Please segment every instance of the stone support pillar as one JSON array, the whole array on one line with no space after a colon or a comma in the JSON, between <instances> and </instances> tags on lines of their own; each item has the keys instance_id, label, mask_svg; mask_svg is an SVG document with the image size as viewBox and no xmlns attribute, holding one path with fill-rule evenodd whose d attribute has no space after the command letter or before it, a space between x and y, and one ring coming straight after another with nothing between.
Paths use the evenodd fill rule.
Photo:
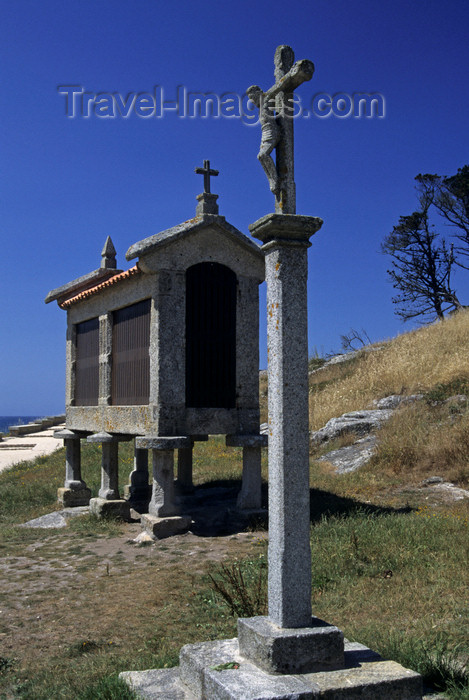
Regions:
<instances>
[{"instance_id":1,"label":"stone support pillar","mask_svg":"<svg viewBox=\"0 0 469 700\"><path fill-rule=\"evenodd\" d=\"M99 490L99 497L108 500L119 500L118 467L118 442L103 442L102 447L101 487Z\"/></svg>"},{"instance_id":2,"label":"stone support pillar","mask_svg":"<svg viewBox=\"0 0 469 700\"><path fill-rule=\"evenodd\" d=\"M177 468L177 483L182 492L188 492L193 491L193 449L194 443L192 440L190 448L182 448L178 449Z\"/></svg>"},{"instance_id":3,"label":"stone support pillar","mask_svg":"<svg viewBox=\"0 0 469 700\"><path fill-rule=\"evenodd\" d=\"M179 509L176 503L174 487L174 449L191 449L191 437L170 437L148 436L136 438L136 449L152 450L153 481L151 498L148 510L149 514L158 518L174 516L179 514Z\"/></svg>"},{"instance_id":4,"label":"stone support pillar","mask_svg":"<svg viewBox=\"0 0 469 700\"><path fill-rule=\"evenodd\" d=\"M237 499L237 507L241 510L260 510L262 506L261 452L261 448L267 446L268 439L266 435L226 435L226 445L234 447L243 447L243 462L242 483L241 490Z\"/></svg>"},{"instance_id":5,"label":"stone support pillar","mask_svg":"<svg viewBox=\"0 0 469 700\"><path fill-rule=\"evenodd\" d=\"M106 500L119 500L118 467L118 448L119 436L103 432L94 434L88 437L87 441L91 443L100 443L102 450L101 473L101 487L99 490L99 498Z\"/></svg>"},{"instance_id":6,"label":"stone support pillar","mask_svg":"<svg viewBox=\"0 0 469 700\"><path fill-rule=\"evenodd\" d=\"M66 429L53 432L56 439L63 439L66 450L65 480L64 487L58 490L58 499L60 503L67 507L72 507L88 505L91 496L91 492L82 478L81 473L81 449L80 438L86 436L82 433Z\"/></svg>"},{"instance_id":7,"label":"stone support pillar","mask_svg":"<svg viewBox=\"0 0 469 700\"><path fill-rule=\"evenodd\" d=\"M81 446L80 439L72 438L64 438L64 445L66 449L66 472L64 486L66 488L83 488L85 485L81 477Z\"/></svg>"},{"instance_id":8,"label":"stone support pillar","mask_svg":"<svg viewBox=\"0 0 469 700\"><path fill-rule=\"evenodd\" d=\"M193 449L195 441L208 441L208 435L193 435L191 438L191 447L178 449L177 470L177 485L182 493L187 493L194 490L193 481Z\"/></svg>"},{"instance_id":9,"label":"stone support pillar","mask_svg":"<svg viewBox=\"0 0 469 700\"><path fill-rule=\"evenodd\" d=\"M120 441L125 441L133 438L129 435L113 434L102 432L88 436L87 441L91 443L100 443L102 451L101 466L101 487L98 493L98 498L91 499L90 504L90 513L95 514L98 518L105 517L115 517L128 520L130 516L130 504L125 500L120 498L119 494L118 471L118 446Z\"/></svg>"},{"instance_id":10,"label":"stone support pillar","mask_svg":"<svg viewBox=\"0 0 469 700\"><path fill-rule=\"evenodd\" d=\"M153 483L151 499L149 505L148 510L149 514L159 517L179 515L179 509L175 502L174 481L174 450L152 449L153 478Z\"/></svg>"},{"instance_id":11,"label":"stone support pillar","mask_svg":"<svg viewBox=\"0 0 469 700\"><path fill-rule=\"evenodd\" d=\"M282 628L298 628L310 626L312 617L311 600L310 508L309 489L308 390L307 287L307 250L310 238L322 225L321 218L270 213L249 227L252 234L263 242L266 265L268 330L269 434L269 561L268 593L270 621Z\"/></svg>"},{"instance_id":12,"label":"stone support pillar","mask_svg":"<svg viewBox=\"0 0 469 700\"><path fill-rule=\"evenodd\" d=\"M151 487L149 483L148 456L148 450L134 448L134 466L129 478L130 484L125 487L125 494L130 506L141 513L147 512L149 502L151 494Z\"/></svg>"}]
</instances>

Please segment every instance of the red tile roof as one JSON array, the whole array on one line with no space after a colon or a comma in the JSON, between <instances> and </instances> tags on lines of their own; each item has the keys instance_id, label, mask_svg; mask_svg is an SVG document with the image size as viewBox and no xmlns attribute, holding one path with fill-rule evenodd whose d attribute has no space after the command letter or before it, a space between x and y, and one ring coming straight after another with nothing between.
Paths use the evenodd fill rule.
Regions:
<instances>
[{"instance_id":1,"label":"red tile roof","mask_svg":"<svg viewBox=\"0 0 469 700\"><path fill-rule=\"evenodd\" d=\"M140 273L140 271L136 264L135 266L124 272L117 274L109 279L74 296L59 304L62 309L67 309L71 306L98 293L102 290Z\"/></svg>"}]
</instances>

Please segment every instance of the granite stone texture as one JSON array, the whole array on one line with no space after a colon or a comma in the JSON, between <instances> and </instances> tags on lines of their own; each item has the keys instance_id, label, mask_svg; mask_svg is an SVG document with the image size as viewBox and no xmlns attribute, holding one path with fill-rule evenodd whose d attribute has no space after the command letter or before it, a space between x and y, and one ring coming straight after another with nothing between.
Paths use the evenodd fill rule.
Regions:
<instances>
[{"instance_id":1,"label":"granite stone texture","mask_svg":"<svg viewBox=\"0 0 469 700\"><path fill-rule=\"evenodd\" d=\"M71 507L87 506L89 504L91 496L91 491L88 487L76 488L65 487L57 489L57 497L58 503L62 505L66 508Z\"/></svg>"},{"instance_id":2,"label":"granite stone texture","mask_svg":"<svg viewBox=\"0 0 469 700\"><path fill-rule=\"evenodd\" d=\"M158 539L163 539L186 531L191 526L192 520L190 516L174 516L160 517L149 514L143 514L141 517L141 523L144 531Z\"/></svg>"},{"instance_id":3,"label":"granite stone texture","mask_svg":"<svg viewBox=\"0 0 469 700\"><path fill-rule=\"evenodd\" d=\"M149 503L151 496L151 487L149 483L148 456L148 450L144 449L139 449L134 446L134 452L133 469L129 476L129 484L124 486L124 497L128 500L130 507L140 513L147 512Z\"/></svg>"},{"instance_id":4,"label":"granite stone texture","mask_svg":"<svg viewBox=\"0 0 469 700\"><path fill-rule=\"evenodd\" d=\"M229 224L222 215L203 213L188 221L132 245L127 254L129 260L139 256L137 271L124 279L100 288L98 293L90 293L67 307L66 425L69 429L135 435L189 435L197 433L223 434L232 433L254 433L259 431L258 368L258 288L264 277L264 256L258 244ZM231 409L185 407L185 357L186 269L199 262L216 262L228 267L237 275L236 325L236 407ZM148 405L122 406L112 404L112 333L113 311L146 299L151 299L150 326L150 393ZM99 318L99 397L97 405L88 406L76 405L76 324L91 318ZM89 292L93 280L101 281L105 275L114 275L117 271L101 268L101 272L61 288L58 300L63 302L86 287ZM105 244L104 259L113 258L110 246ZM209 193L202 196L204 200L217 197Z\"/></svg>"},{"instance_id":5,"label":"granite stone texture","mask_svg":"<svg viewBox=\"0 0 469 700\"><path fill-rule=\"evenodd\" d=\"M242 486L237 499L237 507L241 510L259 510L262 506L262 487L261 464L261 450L260 446L254 447L247 446L243 448L243 461Z\"/></svg>"},{"instance_id":6,"label":"granite stone texture","mask_svg":"<svg viewBox=\"0 0 469 700\"><path fill-rule=\"evenodd\" d=\"M318 229L323 221L313 217L271 214L250 226L251 232L262 240L266 258L267 306L269 412L268 441L269 479L269 565L268 584L269 616L278 626L287 628L308 627L311 621L311 560L310 547L308 403L307 282L307 250L310 236Z\"/></svg>"},{"instance_id":7,"label":"granite stone texture","mask_svg":"<svg viewBox=\"0 0 469 700\"><path fill-rule=\"evenodd\" d=\"M293 91L302 83L311 79L314 73L314 64L306 59L294 62L294 52L290 46L282 45L277 47L274 57L274 72L275 82L273 86L264 92L256 85L250 86L247 91L247 95L259 109L259 118L262 136L258 158L267 176L270 189L275 194L275 211L286 214L296 214L296 191L294 179L294 150ZM275 161L270 154L275 150Z\"/></svg>"},{"instance_id":8,"label":"granite stone texture","mask_svg":"<svg viewBox=\"0 0 469 700\"><path fill-rule=\"evenodd\" d=\"M214 670L208 670L205 675L204 682L206 693L203 697L212 700L267 700L273 698L278 699L311 700L314 696L312 688L307 686L299 679L292 675L287 676L271 675L266 674L252 664L245 664L238 669Z\"/></svg>"},{"instance_id":9,"label":"granite stone texture","mask_svg":"<svg viewBox=\"0 0 469 700\"><path fill-rule=\"evenodd\" d=\"M205 670L229 663L241 663L237 638L225 640L204 642L186 645L181 648L179 660L180 660L180 676L183 683L194 695L197 698L202 698L206 695L204 684Z\"/></svg>"},{"instance_id":10,"label":"granite stone texture","mask_svg":"<svg viewBox=\"0 0 469 700\"><path fill-rule=\"evenodd\" d=\"M139 698L150 700L194 700L194 696L181 684L178 668L171 668L167 669L160 669L152 671L132 671L119 673L119 676L127 685L137 693Z\"/></svg>"},{"instance_id":11,"label":"granite stone texture","mask_svg":"<svg viewBox=\"0 0 469 700\"><path fill-rule=\"evenodd\" d=\"M180 508L175 499L174 478L174 450L152 449L153 479L152 493L148 509L149 514L160 518L164 517L179 515Z\"/></svg>"},{"instance_id":12,"label":"granite stone texture","mask_svg":"<svg viewBox=\"0 0 469 700\"><path fill-rule=\"evenodd\" d=\"M310 626L294 629L287 629L276 626L268 617L238 618L238 635L240 654L245 658L263 670L272 673L292 674L335 669L344 666L344 640L343 633L337 628L317 618L312 618Z\"/></svg>"},{"instance_id":13,"label":"granite stone texture","mask_svg":"<svg viewBox=\"0 0 469 700\"><path fill-rule=\"evenodd\" d=\"M421 700L423 689L421 676L416 672L406 669L396 662L392 661L379 661L354 668L341 669L330 673L324 672L305 674L302 678L303 682L317 685L319 692L317 697L327 700L417 700Z\"/></svg>"},{"instance_id":14,"label":"granite stone texture","mask_svg":"<svg viewBox=\"0 0 469 700\"><path fill-rule=\"evenodd\" d=\"M345 662L343 668L325 672L286 674L268 673L241 656L236 639L197 643L184 646L180 654L180 666L176 668L121 673L120 677L144 700L363 700L421 700L423 696L422 680L419 674L404 668L395 662L382 660L380 656L363 645L345 641Z\"/></svg>"},{"instance_id":15,"label":"granite stone texture","mask_svg":"<svg viewBox=\"0 0 469 700\"><path fill-rule=\"evenodd\" d=\"M130 521L130 508L129 503L125 500L110 500L98 497L99 498L92 498L89 503L90 513L99 518L114 518L121 519L126 521Z\"/></svg>"}]
</instances>

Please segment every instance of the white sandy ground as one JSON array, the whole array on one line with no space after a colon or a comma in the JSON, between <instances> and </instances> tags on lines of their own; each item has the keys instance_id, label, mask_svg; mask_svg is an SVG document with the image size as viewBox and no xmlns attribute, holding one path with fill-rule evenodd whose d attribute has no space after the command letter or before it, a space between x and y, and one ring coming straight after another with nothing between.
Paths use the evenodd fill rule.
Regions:
<instances>
[{"instance_id":1,"label":"white sandy ground","mask_svg":"<svg viewBox=\"0 0 469 700\"><path fill-rule=\"evenodd\" d=\"M17 437L4 437L0 444L0 472L5 470L20 462L28 460L33 460L40 456L51 454L53 452L63 446L63 441L53 437L54 431L63 428L63 425L58 425L46 430Z\"/></svg>"}]
</instances>

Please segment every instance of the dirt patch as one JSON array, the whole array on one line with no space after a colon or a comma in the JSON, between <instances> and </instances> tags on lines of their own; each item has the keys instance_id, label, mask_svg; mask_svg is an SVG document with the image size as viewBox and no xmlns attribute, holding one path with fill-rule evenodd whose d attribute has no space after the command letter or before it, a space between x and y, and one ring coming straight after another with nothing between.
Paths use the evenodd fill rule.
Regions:
<instances>
[{"instance_id":1,"label":"dirt patch","mask_svg":"<svg viewBox=\"0 0 469 700\"><path fill-rule=\"evenodd\" d=\"M246 556L255 552L259 541L265 538L265 533L243 532L223 536L201 537L191 533L182 534L142 547L131 542L141 530L140 524L124 524L118 536L92 538L74 533L67 529L55 532L36 530L37 540L24 545L16 554L4 556L0 564L0 636L1 656L17 658L22 667L32 670L39 667L44 653L64 661L70 648L84 640L100 640L110 646L129 644L146 637L163 620L169 609L177 610L179 615L188 606L195 590L200 588L202 576L217 563L234 556Z\"/></svg>"}]
</instances>

